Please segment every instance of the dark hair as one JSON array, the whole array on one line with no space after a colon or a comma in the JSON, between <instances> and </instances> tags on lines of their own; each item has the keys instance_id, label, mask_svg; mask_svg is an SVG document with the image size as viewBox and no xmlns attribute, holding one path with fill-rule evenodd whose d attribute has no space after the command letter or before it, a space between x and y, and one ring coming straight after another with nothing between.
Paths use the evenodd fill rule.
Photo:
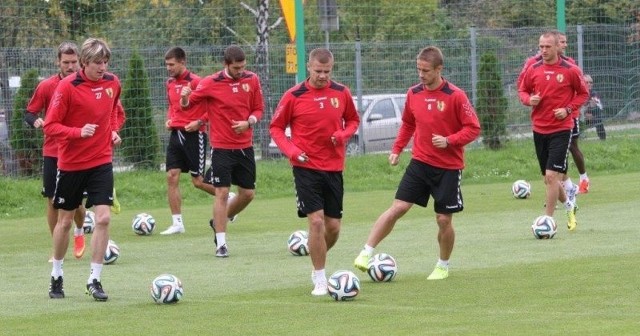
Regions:
<instances>
[{"instance_id":1,"label":"dark hair","mask_svg":"<svg viewBox=\"0 0 640 336\"><path fill-rule=\"evenodd\" d=\"M165 60L171 59L174 58L178 61L185 61L186 59L186 53L182 48L178 47L174 47L170 49L165 53Z\"/></svg>"},{"instance_id":2,"label":"dark hair","mask_svg":"<svg viewBox=\"0 0 640 336\"><path fill-rule=\"evenodd\" d=\"M224 64L228 65L236 62L240 62L245 61L246 57L244 52L239 46L235 45L230 45L232 46L227 47L224 52Z\"/></svg>"},{"instance_id":3,"label":"dark hair","mask_svg":"<svg viewBox=\"0 0 640 336\"><path fill-rule=\"evenodd\" d=\"M308 59L309 64L312 60L316 60L320 63L325 64L330 62L334 60L333 53L332 55L331 51L325 48L316 48L311 51L309 55L309 61Z\"/></svg>"},{"instance_id":4,"label":"dark hair","mask_svg":"<svg viewBox=\"0 0 640 336\"><path fill-rule=\"evenodd\" d=\"M57 57L59 61L60 60L62 55L64 54L71 55L79 55L78 48L76 44L72 42L68 41L63 41L58 47Z\"/></svg>"},{"instance_id":5,"label":"dark hair","mask_svg":"<svg viewBox=\"0 0 640 336\"><path fill-rule=\"evenodd\" d=\"M427 46L420 51L417 56L417 59L422 61L429 62L434 69L438 66L444 65L444 57L441 50L435 46Z\"/></svg>"}]
</instances>

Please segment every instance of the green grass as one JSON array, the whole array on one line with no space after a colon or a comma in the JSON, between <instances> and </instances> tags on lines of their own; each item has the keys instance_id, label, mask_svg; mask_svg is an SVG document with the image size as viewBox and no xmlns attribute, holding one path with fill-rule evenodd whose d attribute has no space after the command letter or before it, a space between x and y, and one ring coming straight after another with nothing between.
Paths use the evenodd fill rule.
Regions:
<instances>
[{"instance_id":1,"label":"green grass","mask_svg":"<svg viewBox=\"0 0 640 336\"><path fill-rule=\"evenodd\" d=\"M353 270L362 280L362 293L352 302L333 302L329 297L315 298L310 295L310 257L292 257L285 248L289 233L307 227L306 221L296 217L290 168L285 160L259 162L258 197L227 230L231 258L215 259L211 233L207 223L211 215L211 199L191 186L185 175L182 181L184 217L187 233L168 237L157 234L169 224L170 218L165 199L165 177L163 172L121 173L115 176L123 212L112 216L111 236L121 248L121 257L115 264L104 266L103 283L111 298L105 303L97 303L83 293L89 269L88 255L78 262L69 254L64 266L66 300L48 299L50 238L44 218L44 203L39 196L40 180L0 179L2 193L0 229L0 283L5 287L0 293L0 334L13 335L161 335L168 334L191 335L213 334L236 335L349 335L353 334L444 335L635 335L640 328L640 313L637 271L640 267L640 246L637 242L640 168L639 146L634 138L613 137L605 142L585 140L581 146L586 156L592 184L591 193L579 197L578 230L574 234L567 231L562 210L555 213L560 229L554 240L536 241L528 229L532 220L542 213L544 187L538 174L531 141L509 142L506 150L495 152L476 149L468 151L463 190L466 211L454 216L457 237L449 280L434 282L425 280L437 259L436 226L431 205L425 209L416 206L399 221L391 235L379 245L377 251L391 253L399 263L399 274L392 283L372 283L368 276L353 269L352 262L363 245L373 221L389 206L409 155L405 154L400 167L388 167L385 154L350 158L345 176L345 214L340 239L328 256L327 273L343 269ZM147 290L152 278L167 271L183 279L186 297L179 304L167 306L153 304ZM159 223L154 235L146 237L135 236L130 227L133 216L142 211L151 213ZM520 177L532 181L533 197L516 201L510 194L511 182Z\"/></svg>"}]
</instances>

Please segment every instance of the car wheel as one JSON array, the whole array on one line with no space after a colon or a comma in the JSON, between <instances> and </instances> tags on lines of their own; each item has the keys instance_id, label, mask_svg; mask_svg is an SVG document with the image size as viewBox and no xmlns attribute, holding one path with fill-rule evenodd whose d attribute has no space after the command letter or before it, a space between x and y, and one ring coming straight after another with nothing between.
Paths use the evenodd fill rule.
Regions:
<instances>
[{"instance_id":1,"label":"car wheel","mask_svg":"<svg viewBox=\"0 0 640 336\"><path fill-rule=\"evenodd\" d=\"M358 141L357 139L353 139L348 142L346 149L346 154L349 156L355 155L359 154L360 150Z\"/></svg>"}]
</instances>

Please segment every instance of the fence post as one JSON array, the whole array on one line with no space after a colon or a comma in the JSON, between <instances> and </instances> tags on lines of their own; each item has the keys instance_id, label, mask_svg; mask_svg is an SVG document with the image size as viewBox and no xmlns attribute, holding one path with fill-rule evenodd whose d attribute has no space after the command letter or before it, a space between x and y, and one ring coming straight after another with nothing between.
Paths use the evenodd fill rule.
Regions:
<instances>
[{"instance_id":1,"label":"fence post","mask_svg":"<svg viewBox=\"0 0 640 336\"><path fill-rule=\"evenodd\" d=\"M362 56L360 36L359 33L359 29L357 28L356 33L357 34L355 44L355 64L356 86L357 107L358 113L363 112L362 109L362 61L361 56ZM358 135L359 133L358 141L358 145L359 151L363 154L365 153L364 142L364 132L363 125L364 121L361 120L359 126ZM361 119L364 116L364 113L360 115Z\"/></svg>"},{"instance_id":2,"label":"fence post","mask_svg":"<svg viewBox=\"0 0 640 336\"><path fill-rule=\"evenodd\" d=\"M584 63L583 65L584 60L583 55L584 51L583 38L583 33L584 33L582 25L578 25L576 26L577 32L577 45L578 51L577 49L578 57L578 65L583 71L584 73Z\"/></svg>"},{"instance_id":3,"label":"fence post","mask_svg":"<svg viewBox=\"0 0 640 336\"><path fill-rule=\"evenodd\" d=\"M470 44L471 48L470 52L471 74L472 98L472 104L475 106L477 99L477 82L478 78L477 67L477 49L476 32L476 28L473 24L470 28Z\"/></svg>"}]
</instances>

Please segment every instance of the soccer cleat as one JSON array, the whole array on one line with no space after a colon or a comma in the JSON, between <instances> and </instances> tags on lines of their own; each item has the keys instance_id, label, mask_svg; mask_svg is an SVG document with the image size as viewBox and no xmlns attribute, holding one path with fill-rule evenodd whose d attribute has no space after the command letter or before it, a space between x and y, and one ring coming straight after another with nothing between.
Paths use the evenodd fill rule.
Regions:
<instances>
[{"instance_id":1,"label":"soccer cleat","mask_svg":"<svg viewBox=\"0 0 640 336\"><path fill-rule=\"evenodd\" d=\"M183 225L179 225L173 224L172 225L167 228L167 229L160 233L162 235L169 235L173 234L184 233L185 231L185 229Z\"/></svg>"},{"instance_id":2,"label":"soccer cleat","mask_svg":"<svg viewBox=\"0 0 640 336\"><path fill-rule=\"evenodd\" d=\"M354 261L354 266L358 269L364 272L368 270L369 266L369 262L371 257L369 255L365 250L362 250L359 255L358 255Z\"/></svg>"},{"instance_id":3,"label":"soccer cleat","mask_svg":"<svg viewBox=\"0 0 640 336\"><path fill-rule=\"evenodd\" d=\"M64 298L65 296L63 286L63 278L62 276L58 277L57 281L52 275L51 279L51 283L49 289L49 297L53 299L57 299Z\"/></svg>"},{"instance_id":4,"label":"soccer cleat","mask_svg":"<svg viewBox=\"0 0 640 336\"><path fill-rule=\"evenodd\" d=\"M577 226L577 222L575 214L577 209L577 208L575 205L571 210L567 210L567 220L568 218L567 226L570 232L575 230Z\"/></svg>"},{"instance_id":5,"label":"soccer cleat","mask_svg":"<svg viewBox=\"0 0 640 336\"><path fill-rule=\"evenodd\" d=\"M95 300L98 301L107 301L108 297L108 296L104 291L101 284L97 279L93 279L92 283L86 285L86 293L92 295Z\"/></svg>"},{"instance_id":6,"label":"soccer cleat","mask_svg":"<svg viewBox=\"0 0 640 336\"><path fill-rule=\"evenodd\" d=\"M82 258L83 255L85 250L85 237L83 233L82 235L80 235L74 236L74 246L73 250L74 256L78 259Z\"/></svg>"},{"instance_id":7,"label":"soccer cleat","mask_svg":"<svg viewBox=\"0 0 640 336\"><path fill-rule=\"evenodd\" d=\"M121 211L121 206L117 198L116 194L116 190L117 189L113 188L113 204L111 207L111 211L115 214L119 214Z\"/></svg>"},{"instance_id":8,"label":"soccer cleat","mask_svg":"<svg viewBox=\"0 0 640 336\"><path fill-rule=\"evenodd\" d=\"M442 280L447 278L449 274L448 268L443 267L438 265L437 264L432 273L428 276L427 280Z\"/></svg>"},{"instance_id":9,"label":"soccer cleat","mask_svg":"<svg viewBox=\"0 0 640 336\"><path fill-rule=\"evenodd\" d=\"M225 244L216 249L216 257L219 257L224 258L228 257L228 252L227 245Z\"/></svg>"},{"instance_id":10,"label":"soccer cleat","mask_svg":"<svg viewBox=\"0 0 640 336\"><path fill-rule=\"evenodd\" d=\"M579 186L579 193L584 194L589 192L590 183L589 179L584 179L580 181Z\"/></svg>"},{"instance_id":11,"label":"soccer cleat","mask_svg":"<svg viewBox=\"0 0 640 336\"><path fill-rule=\"evenodd\" d=\"M323 296L328 294L328 288L326 280L323 281L321 280L316 283L315 282L314 288L311 293L314 296Z\"/></svg>"}]
</instances>

